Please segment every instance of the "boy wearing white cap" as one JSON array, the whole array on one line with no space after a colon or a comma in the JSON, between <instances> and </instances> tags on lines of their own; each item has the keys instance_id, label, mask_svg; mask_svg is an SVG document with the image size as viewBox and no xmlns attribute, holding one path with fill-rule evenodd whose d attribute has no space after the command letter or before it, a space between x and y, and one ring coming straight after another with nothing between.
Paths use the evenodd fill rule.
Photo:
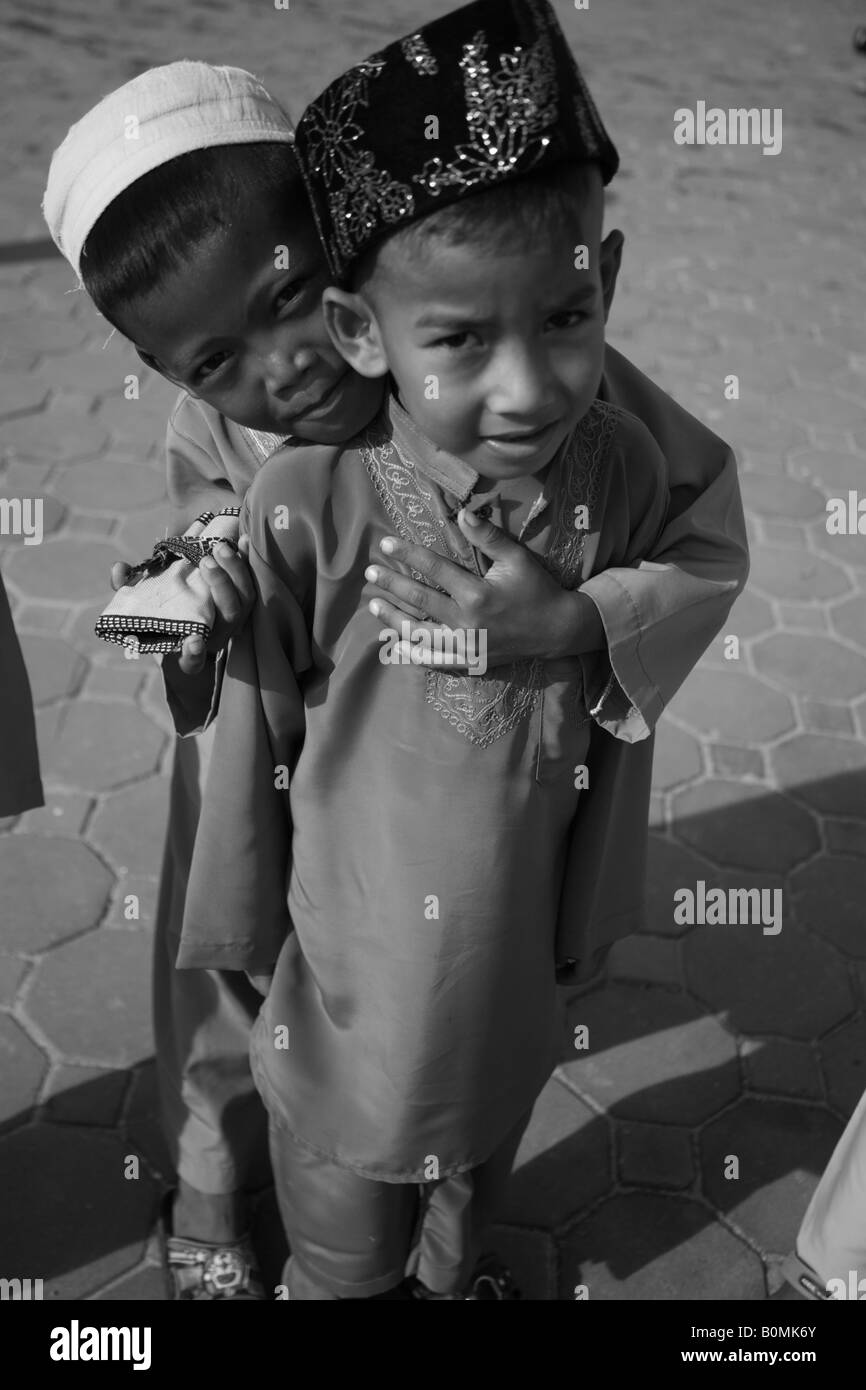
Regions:
<instances>
[{"instance_id":1,"label":"boy wearing white cap","mask_svg":"<svg viewBox=\"0 0 866 1390\"><path fill-rule=\"evenodd\" d=\"M55 157L44 210L52 232L98 304L158 370L185 387L169 427L169 490L185 520L205 502L241 497L264 459L287 436L328 444L350 437L377 412L382 385L349 372L324 330L319 295L330 279L297 184L288 119L248 73L175 63L127 84L75 127ZM247 1054L249 1026L260 1002L239 970L173 970L200 799L204 738L178 742L157 933L155 992L156 1043L169 1133L178 1151L179 1193L174 1210L176 1239L171 1250L181 1298L217 1298L251 1288L251 1255L242 1241L241 1190L253 1185L253 1172L264 1152L263 1121L250 1081ZM655 606L659 635L680 609L694 608L697 588L720 620L746 576L732 461L722 445L609 348L598 396L639 414L662 445L681 509L659 568ZM488 522L464 533L476 549L506 563L479 580L475 599L496 604L496 621L488 624L489 647L511 657L583 653L607 646L594 601L574 592L566 623L560 590L525 550ZM165 662L169 695L180 733L193 732L213 713L213 661L192 680L179 674L195 664L187 651L179 663ZM249 585L237 556L218 557L223 617L233 619L249 601ZM630 597L608 589L604 625L623 634L634 612ZM703 557L710 532L719 564L727 555L727 581L704 584ZM126 147L145 131L147 154ZM214 639L224 641L231 622Z\"/></svg>"}]
</instances>

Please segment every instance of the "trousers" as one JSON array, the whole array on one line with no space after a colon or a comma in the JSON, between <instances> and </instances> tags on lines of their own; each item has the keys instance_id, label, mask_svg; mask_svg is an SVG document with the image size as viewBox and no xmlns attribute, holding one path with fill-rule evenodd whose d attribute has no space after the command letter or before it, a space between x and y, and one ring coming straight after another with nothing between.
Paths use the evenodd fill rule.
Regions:
<instances>
[{"instance_id":1,"label":"trousers","mask_svg":"<svg viewBox=\"0 0 866 1390\"><path fill-rule=\"evenodd\" d=\"M270 1183L266 1113L251 1076L249 1057L250 1032L262 999L242 971L176 970L175 965L193 847L199 819L203 786L213 742L213 725L204 734L176 740L165 845L156 917L153 969L153 1024L163 1126L171 1158L179 1177L199 1191L210 1194L256 1190Z\"/></svg>"},{"instance_id":2,"label":"trousers","mask_svg":"<svg viewBox=\"0 0 866 1390\"><path fill-rule=\"evenodd\" d=\"M463 1173L422 1184L378 1181L365 1178L300 1144L272 1110L269 1128L271 1160L278 1203L291 1252L281 1278L289 1300L326 1301L374 1297L398 1286L407 1276L415 1276L435 1294L457 1294L467 1283L501 1205L517 1150L532 1113L527 1112L485 1162Z\"/></svg>"}]
</instances>

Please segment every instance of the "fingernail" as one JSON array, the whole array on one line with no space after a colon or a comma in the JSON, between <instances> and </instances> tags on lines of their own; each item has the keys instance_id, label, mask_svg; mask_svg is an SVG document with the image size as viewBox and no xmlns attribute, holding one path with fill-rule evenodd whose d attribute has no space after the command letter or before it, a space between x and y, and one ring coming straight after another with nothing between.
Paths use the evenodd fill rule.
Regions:
<instances>
[{"instance_id":1,"label":"fingernail","mask_svg":"<svg viewBox=\"0 0 866 1390\"><path fill-rule=\"evenodd\" d=\"M200 654L204 648L204 641L199 637L192 637L189 641L189 650L196 655Z\"/></svg>"},{"instance_id":2,"label":"fingernail","mask_svg":"<svg viewBox=\"0 0 866 1390\"><path fill-rule=\"evenodd\" d=\"M396 547L396 544L394 540L390 538L384 538L380 543L380 548L384 553L389 554L393 553Z\"/></svg>"},{"instance_id":3,"label":"fingernail","mask_svg":"<svg viewBox=\"0 0 866 1390\"><path fill-rule=\"evenodd\" d=\"M465 524L473 528L478 527L480 523L478 517L473 512L468 509L463 509L462 514Z\"/></svg>"},{"instance_id":4,"label":"fingernail","mask_svg":"<svg viewBox=\"0 0 866 1390\"><path fill-rule=\"evenodd\" d=\"M369 610L374 616L379 617L381 614L381 605L375 600L370 602L369 606Z\"/></svg>"},{"instance_id":5,"label":"fingernail","mask_svg":"<svg viewBox=\"0 0 866 1390\"><path fill-rule=\"evenodd\" d=\"M223 558L227 558L234 553L231 546L221 541L214 547L216 554Z\"/></svg>"},{"instance_id":6,"label":"fingernail","mask_svg":"<svg viewBox=\"0 0 866 1390\"><path fill-rule=\"evenodd\" d=\"M201 561L201 568L209 570L216 570L218 567L217 561L210 555L206 555Z\"/></svg>"},{"instance_id":7,"label":"fingernail","mask_svg":"<svg viewBox=\"0 0 866 1390\"><path fill-rule=\"evenodd\" d=\"M379 572L377 568L372 565L365 570L365 578L372 582L377 582L379 578Z\"/></svg>"}]
</instances>

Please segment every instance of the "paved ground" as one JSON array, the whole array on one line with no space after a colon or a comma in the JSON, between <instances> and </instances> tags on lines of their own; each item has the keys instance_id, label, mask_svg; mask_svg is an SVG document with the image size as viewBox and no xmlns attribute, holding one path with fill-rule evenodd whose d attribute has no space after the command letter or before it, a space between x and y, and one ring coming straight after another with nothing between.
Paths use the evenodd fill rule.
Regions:
<instances>
[{"instance_id":1,"label":"paved ground","mask_svg":"<svg viewBox=\"0 0 866 1390\"><path fill-rule=\"evenodd\" d=\"M574 1001L573 1022L590 1025L590 1051L572 1053L545 1091L521 1154L501 1243L532 1298L569 1299L580 1282L598 1299L762 1298L773 1287L817 1177L866 1080L866 538L826 532L825 501L866 485L864 246L866 62L851 50L852 29L866 14L858 0L728 0L594 0L586 13L557 4L624 160L608 215L627 231L626 259L610 339L738 448L753 545L752 580L724 630L741 640L738 660L725 659L721 637L673 704L660 729L654 795L650 930L616 949L607 984ZM171 746L155 667L97 643L91 634L113 560L144 555L165 524L160 444L171 389L147 379L139 402L124 401L123 378L137 363L105 329L46 246L38 206L50 149L94 97L152 63L190 56L251 66L299 106L343 64L449 4L294 0L288 13L260 0L112 3L108 0L20 0L4 11L0 110L6 135L0 239L3 389L0 497L45 498L43 544L4 538L3 568L34 687L48 806L2 825L0 837L0 1089L3 1276L44 1277L51 1297L161 1298L159 1278L145 1247L159 1188L168 1174L155 1119L148 995L152 924ZM783 108L783 153L767 158L756 148L678 148L672 143L673 109L697 103ZM702 879L710 886L783 888L783 930L673 924L673 891ZM123 1180L124 1155L142 1156L141 1179ZM740 400L724 400L723 377L740 376ZM123 914L129 894L140 898L139 921ZM728 1155L739 1158L739 1178L724 1177Z\"/></svg>"}]
</instances>

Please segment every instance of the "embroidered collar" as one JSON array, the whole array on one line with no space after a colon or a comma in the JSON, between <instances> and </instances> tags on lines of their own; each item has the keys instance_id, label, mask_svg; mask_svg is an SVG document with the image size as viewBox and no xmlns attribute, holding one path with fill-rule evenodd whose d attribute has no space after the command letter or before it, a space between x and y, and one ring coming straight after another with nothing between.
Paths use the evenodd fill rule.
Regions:
<instances>
[{"instance_id":1,"label":"embroidered collar","mask_svg":"<svg viewBox=\"0 0 866 1390\"><path fill-rule=\"evenodd\" d=\"M446 492L454 497L459 505L464 505L476 486L479 478L478 473L458 457L437 446L424 435L393 395L388 398L385 409L390 423L391 439L397 451Z\"/></svg>"}]
</instances>

